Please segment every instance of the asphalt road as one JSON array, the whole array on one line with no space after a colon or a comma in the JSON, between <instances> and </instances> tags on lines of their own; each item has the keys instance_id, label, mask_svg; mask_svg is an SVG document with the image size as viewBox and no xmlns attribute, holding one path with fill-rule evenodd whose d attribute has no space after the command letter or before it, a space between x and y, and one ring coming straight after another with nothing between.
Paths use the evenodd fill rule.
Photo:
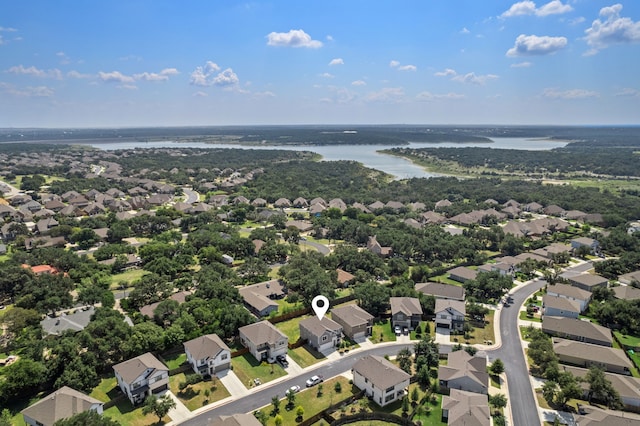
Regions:
<instances>
[{"instance_id":1,"label":"asphalt road","mask_svg":"<svg viewBox=\"0 0 640 426\"><path fill-rule=\"evenodd\" d=\"M328 255L330 253L330 249L326 246L322 244L319 243L306 240L300 240L299 243L301 245L307 245L314 248L324 256Z\"/></svg>"},{"instance_id":2,"label":"asphalt road","mask_svg":"<svg viewBox=\"0 0 640 426\"><path fill-rule=\"evenodd\" d=\"M186 196L186 198L185 202L191 204L195 203L199 201L199 196L198 192L188 188L182 188L183 192Z\"/></svg>"}]
</instances>

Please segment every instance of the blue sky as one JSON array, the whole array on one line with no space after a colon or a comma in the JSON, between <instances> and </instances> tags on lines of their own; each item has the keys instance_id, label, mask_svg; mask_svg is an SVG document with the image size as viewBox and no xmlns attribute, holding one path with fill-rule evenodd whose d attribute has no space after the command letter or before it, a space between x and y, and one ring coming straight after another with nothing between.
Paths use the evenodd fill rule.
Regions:
<instances>
[{"instance_id":1,"label":"blue sky","mask_svg":"<svg viewBox=\"0 0 640 426\"><path fill-rule=\"evenodd\" d=\"M524 1L456 0L378 1L350 0L245 2L225 1L114 0L105 2L33 0L1 0L0 5L0 127L101 127L199 125L313 124L640 124L640 2L585 0Z\"/></svg>"}]
</instances>

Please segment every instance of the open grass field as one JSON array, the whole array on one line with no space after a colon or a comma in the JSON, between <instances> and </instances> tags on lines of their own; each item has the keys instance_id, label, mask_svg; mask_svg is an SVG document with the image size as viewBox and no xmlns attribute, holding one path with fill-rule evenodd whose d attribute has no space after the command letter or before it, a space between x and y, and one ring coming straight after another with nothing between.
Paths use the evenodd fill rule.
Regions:
<instances>
[{"instance_id":1,"label":"open grass field","mask_svg":"<svg viewBox=\"0 0 640 426\"><path fill-rule=\"evenodd\" d=\"M169 385L172 393L177 396L180 401L190 410L193 411L211 403L225 398L231 395L220 381L216 379L203 381L190 386L181 391L179 388L180 383L185 381L185 373L181 373L170 377L170 381ZM206 390L209 390L210 394L207 398L205 394Z\"/></svg>"},{"instance_id":2,"label":"open grass field","mask_svg":"<svg viewBox=\"0 0 640 426\"><path fill-rule=\"evenodd\" d=\"M117 288L120 282L122 281L126 282L130 284L134 281L142 277L143 275L149 272L142 269L130 269L132 270L125 271L121 273L112 275L111 280L111 285L112 289Z\"/></svg>"},{"instance_id":3,"label":"open grass field","mask_svg":"<svg viewBox=\"0 0 640 426\"><path fill-rule=\"evenodd\" d=\"M240 356L232 358L232 362L233 370L239 379L247 388L251 388L253 385L253 381L255 378L259 378L263 384L286 375L286 373L282 367L278 364L274 364L260 363L249 353Z\"/></svg>"}]
</instances>

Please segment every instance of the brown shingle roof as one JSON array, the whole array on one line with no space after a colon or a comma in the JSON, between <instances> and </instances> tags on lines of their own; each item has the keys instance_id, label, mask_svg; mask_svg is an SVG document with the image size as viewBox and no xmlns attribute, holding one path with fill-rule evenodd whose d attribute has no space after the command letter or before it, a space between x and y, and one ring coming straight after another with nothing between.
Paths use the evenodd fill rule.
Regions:
<instances>
[{"instance_id":1,"label":"brown shingle roof","mask_svg":"<svg viewBox=\"0 0 640 426\"><path fill-rule=\"evenodd\" d=\"M613 339L611 330L600 325L578 319L559 317L549 316L545 315L543 319L542 328L545 332L566 334L576 336L580 336L590 340L605 341L611 344Z\"/></svg>"},{"instance_id":2,"label":"brown shingle roof","mask_svg":"<svg viewBox=\"0 0 640 426\"><path fill-rule=\"evenodd\" d=\"M342 326L331 319L327 317L323 317L320 321L316 316L312 316L303 320L299 324L300 328L304 328L310 332L315 336L320 336L326 332L326 331L335 332L342 330Z\"/></svg>"},{"instance_id":3,"label":"brown shingle roof","mask_svg":"<svg viewBox=\"0 0 640 426\"><path fill-rule=\"evenodd\" d=\"M229 351L228 346L215 334L210 334L201 336L191 340L184 342L184 346L194 358L198 360L208 357L214 357L222 351L224 350Z\"/></svg>"},{"instance_id":4,"label":"brown shingle roof","mask_svg":"<svg viewBox=\"0 0 640 426\"><path fill-rule=\"evenodd\" d=\"M57 421L61 419L68 418L76 414L89 410L94 405L103 403L69 387L65 386L56 391L21 411L25 415L38 422L44 425L52 425Z\"/></svg>"},{"instance_id":5,"label":"brown shingle roof","mask_svg":"<svg viewBox=\"0 0 640 426\"><path fill-rule=\"evenodd\" d=\"M410 379L410 375L405 372L381 356L369 355L358 360L353 366L353 370L369 380L376 388L383 390L396 385Z\"/></svg>"},{"instance_id":6,"label":"brown shingle roof","mask_svg":"<svg viewBox=\"0 0 640 426\"><path fill-rule=\"evenodd\" d=\"M391 297L390 302L392 314L398 313L402 313L408 316L417 315L422 315L423 311L418 298L406 297Z\"/></svg>"},{"instance_id":7,"label":"brown shingle roof","mask_svg":"<svg viewBox=\"0 0 640 426\"><path fill-rule=\"evenodd\" d=\"M118 373L126 383L130 383L142 374L146 369L163 370L168 371L168 368L151 353L147 351L147 353L120 363L113 366L114 371Z\"/></svg>"},{"instance_id":8,"label":"brown shingle roof","mask_svg":"<svg viewBox=\"0 0 640 426\"><path fill-rule=\"evenodd\" d=\"M259 346L266 343L269 344L274 344L284 338L288 340L287 336L284 334L268 321L266 320L240 327L238 331L245 335L254 345Z\"/></svg>"},{"instance_id":9,"label":"brown shingle roof","mask_svg":"<svg viewBox=\"0 0 640 426\"><path fill-rule=\"evenodd\" d=\"M372 320L375 317L360 307L354 304L332 309L331 312L332 318L336 319L336 317L353 327L360 325L365 324Z\"/></svg>"},{"instance_id":10,"label":"brown shingle roof","mask_svg":"<svg viewBox=\"0 0 640 426\"><path fill-rule=\"evenodd\" d=\"M600 363L614 365L622 367L627 367L631 372L633 365L623 350L614 348L585 343L559 338L553 338L553 349L556 354L568 356Z\"/></svg>"},{"instance_id":11,"label":"brown shingle roof","mask_svg":"<svg viewBox=\"0 0 640 426\"><path fill-rule=\"evenodd\" d=\"M451 389L449 396L443 396L442 403L442 410L448 410L448 425L463 426L488 426L491 424L490 411L488 404L488 396L484 394L479 394L455 389Z\"/></svg>"}]
</instances>

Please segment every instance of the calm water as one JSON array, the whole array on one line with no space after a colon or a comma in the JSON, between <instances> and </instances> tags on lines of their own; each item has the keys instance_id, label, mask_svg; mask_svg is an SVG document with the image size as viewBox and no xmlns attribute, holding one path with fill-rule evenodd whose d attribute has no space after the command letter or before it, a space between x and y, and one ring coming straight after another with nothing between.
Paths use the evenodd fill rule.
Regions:
<instances>
[{"instance_id":1,"label":"calm water","mask_svg":"<svg viewBox=\"0 0 640 426\"><path fill-rule=\"evenodd\" d=\"M143 148L172 148L179 147L202 148L225 148L258 149L303 150L311 151L320 154L324 161L332 161L347 160L360 162L366 167L383 171L401 179L416 177L432 177L438 174L431 173L403 158L381 154L375 151L397 147L399 145L348 145L326 146L280 146L276 145L262 146L247 146L228 144L208 144L196 142L186 143L164 142L146 142L132 141L130 142L104 143L95 143L90 145L103 150L109 150ZM540 140L532 140L524 138L493 138L494 143L411 143L407 146L412 148L445 147L484 147L502 149L540 150L547 150L565 146L567 142Z\"/></svg>"}]
</instances>

